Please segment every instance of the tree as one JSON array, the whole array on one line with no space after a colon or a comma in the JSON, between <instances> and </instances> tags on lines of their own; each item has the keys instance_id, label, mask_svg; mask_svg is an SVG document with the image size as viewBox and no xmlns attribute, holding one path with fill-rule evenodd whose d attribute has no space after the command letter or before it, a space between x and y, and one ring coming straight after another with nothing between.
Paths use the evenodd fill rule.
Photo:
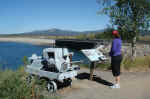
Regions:
<instances>
[{"instance_id":1,"label":"tree","mask_svg":"<svg viewBox=\"0 0 150 99\"><path fill-rule=\"evenodd\" d=\"M98 4L99 3L101 7L100 9L100 13L105 14L109 16L114 27L118 27L116 28L120 31L122 39L131 40L132 46L132 54L133 58L136 57L136 40L139 35L140 31L147 30L149 28L150 20L150 0L98 0Z\"/></svg>"}]
</instances>

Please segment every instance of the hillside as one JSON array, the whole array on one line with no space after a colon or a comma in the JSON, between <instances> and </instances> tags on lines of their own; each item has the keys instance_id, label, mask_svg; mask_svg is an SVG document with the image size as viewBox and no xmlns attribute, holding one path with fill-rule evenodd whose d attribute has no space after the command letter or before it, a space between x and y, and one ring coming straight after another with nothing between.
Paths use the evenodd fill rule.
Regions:
<instances>
[{"instance_id":1,"label":"hillside","mask_svg":"<svg viewBox=\"0 0 150 99\"><path fill-rule=\"evenodd\" d=\"M40 36L44 35L45 37L45 35L52 36L76 36L82 34L98 33L105 31L103 30L97 30L83 31L82 32L80 31L66 30L54 28L50 29L44 30L37 30L29 32L21 33L6 34L7 35L11 36L9 35L21 36L25 36L30 35L35 36L40 35ZM4 34L0 34L3 35L4 35Z\"/></svg>"},{"instance_id":2,"label":"hillside","mask_svg":"<svg viewBox=\"0 0 150 99\"><path fill-rule=\"evenodd\" d=\"M41 35L56 36L76 36L82 34L88 34L95 33L93 34L100 33L101 33L105 31L105 29L97 30L82 31L76 31L70 30L66 30L55 28L50 28L52 29L42 30L37 30L29 32L21 33L16 33L18 34L14 33L13 35L34 35L32 36L37 35ZM141 31L141 33L140 34L144 36L145 34L145 36L150 35L150 30L146 31Z\"/></svg>"}]
</instances>

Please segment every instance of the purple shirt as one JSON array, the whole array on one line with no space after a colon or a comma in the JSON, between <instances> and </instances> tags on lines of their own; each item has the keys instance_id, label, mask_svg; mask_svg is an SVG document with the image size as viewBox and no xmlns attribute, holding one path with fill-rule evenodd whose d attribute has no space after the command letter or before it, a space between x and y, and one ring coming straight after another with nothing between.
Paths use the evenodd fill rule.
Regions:
<instances>
[{"instance_id":1,"label":"purple shirt","mask_svg":"<svg viewBox=\"0 0 150 99\"><path fill-rule=\"evenodd\" d=\"M120 38L115 38L112 43L111 50L109 54L111 55L109 56L114 56L121 55L121 51L122 41Z\"/></svg>"}]
</instances>

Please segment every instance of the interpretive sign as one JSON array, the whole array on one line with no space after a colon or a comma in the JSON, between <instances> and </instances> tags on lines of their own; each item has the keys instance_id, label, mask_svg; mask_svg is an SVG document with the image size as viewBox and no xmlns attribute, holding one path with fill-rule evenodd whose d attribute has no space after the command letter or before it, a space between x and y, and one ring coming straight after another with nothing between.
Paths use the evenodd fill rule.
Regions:
<instances>
[{"instance_id":1,"label":"interpretive sign","mask_svg":"<svg viewBox=\"0 0 150 99\"><path fill-rule=\"evenodd\" d=\"M105 60L106 58L101 52L96 49L84 49L86 50L81 50L86 57L92 62L100 61L101 60Z\"/></svg>"}]
</instances>

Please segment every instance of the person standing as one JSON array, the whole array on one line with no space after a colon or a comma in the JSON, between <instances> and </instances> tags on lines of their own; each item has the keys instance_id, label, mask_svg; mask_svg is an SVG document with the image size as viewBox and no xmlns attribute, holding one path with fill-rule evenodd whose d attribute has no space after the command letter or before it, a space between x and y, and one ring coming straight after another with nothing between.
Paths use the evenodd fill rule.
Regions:
<instances>
[{"instance_id":1,"label":"person standing","mask_svg":"<svg viewBox=\"0 0 150 99\"><path fill-rule=\"evenodd\" d=\"M122 45L122 41L118 31L116 30L115 29L112 33L113 37L114 35L114 40L113 38L111 49L109 55L110 53L111 59L111 63L112 73L115 78L115 84L112 85L111 88L120 88L120 67L122 59L122 55L121 51Z\"/></svg>"}]
</instances>

